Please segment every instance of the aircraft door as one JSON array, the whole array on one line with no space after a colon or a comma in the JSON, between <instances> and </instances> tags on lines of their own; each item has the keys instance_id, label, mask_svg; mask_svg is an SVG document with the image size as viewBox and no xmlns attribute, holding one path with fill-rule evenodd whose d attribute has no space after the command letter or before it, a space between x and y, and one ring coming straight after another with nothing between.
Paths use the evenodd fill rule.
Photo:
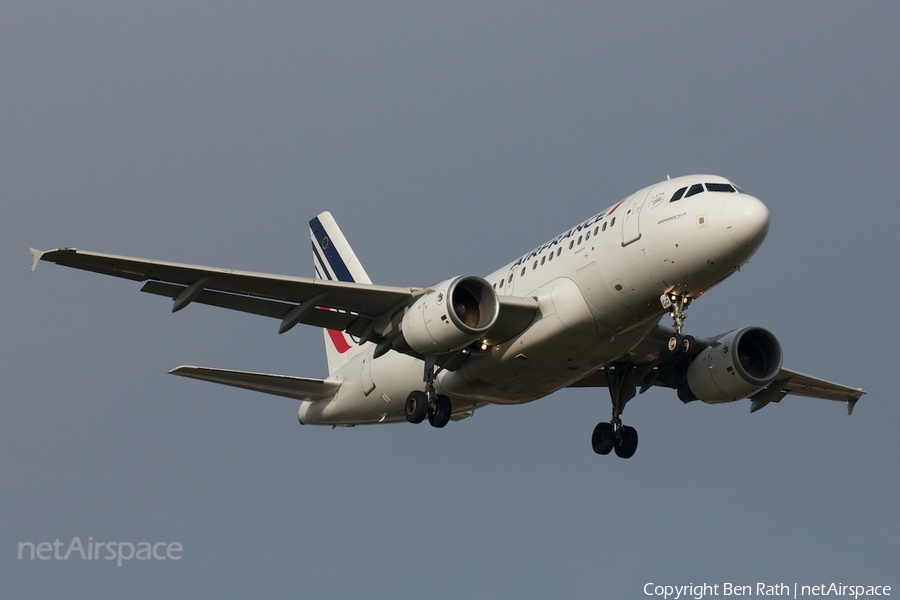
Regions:
<instances>
[{"instance_id":1,"label":"aircraft door","mask_svg":"<svg viewBox=\"0 0 900 600\"><path fill-rule=\"evenodd\" d=\"M643 190L636 193L629 198L624 203L622 217L622 231L623 233L622 246L626 246L640 239L641 236L639 223L641 210L646 199L652 191L653 187Z\"/></svg>"}]
</instances>

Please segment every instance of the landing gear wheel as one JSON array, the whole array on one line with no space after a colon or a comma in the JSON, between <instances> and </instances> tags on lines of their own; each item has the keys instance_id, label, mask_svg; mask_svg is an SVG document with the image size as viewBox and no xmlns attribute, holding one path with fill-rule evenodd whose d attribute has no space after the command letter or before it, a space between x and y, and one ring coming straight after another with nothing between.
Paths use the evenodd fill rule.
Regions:
<instances>
[{"instance_id":1,"label":"landing gear wheel","mask_svg":"<svg viewBox=\"0 0 900 600\"><path fill-rule=\"evenodd\" d=\"M638 436L636 430L629 426L623 426L620 430L616 440L615 449L615 454L621 458L631 458L635 453L638 443Z\"/></svg>"},{"instance_id":2,"label":"landing gear wheel","mask_svg":"<svg viewBox=\"0 0 900 600\"><path fill-rule=\"evenodd\" d=\"M681 353L689 355L695 344L695 339L692 335L687 335L682 338L681 345Z\"/></svg>"},{"instance_id":3,"label":"landing gear wheel","mask_svg":"<svg viewBox=\"0 0 900 600\"><path fill-rule=\"evenodd\" d=\"M595 428L592 435L592 445L594 452L600 455L606 455L610 453L614 447L616 442L614 429L610 423L604 422L600 422Z\"/></svg>"},{"instance_id":4,"label":"landing gear wheel","mask_svg":"<svg viewBox=\"0 0 900 600\"><path fill-rule=\"evenodd\" d=\"M666 350L671 357L677 354L682 350L684 339L680 334L674 334L669 337L666 344Z\"/></svg>"},{"instance_id":5,"label":"landing gear wheel","mask_svg":"<svg viewBox=\"0 0 900 600\"><path fill-rule=\"evenodd\" d=\"M416 390L410 393L405 403L405 415L408 422L417 424L422 422L428 414L428 399L425 392Z\"/></svg>"},{"instance_id":6,"label":"landing gear wheel","mask_svg":"<svg viewBox=\"0 0 900 600\"><path fill-rule=\"evenodd\" d=\"M446 395L437 395L433 405L428 411L428 419L430 424L436 428L441 428L447 425L450 419L452 408L450 400Z\"/></svg>"}]
</instances>

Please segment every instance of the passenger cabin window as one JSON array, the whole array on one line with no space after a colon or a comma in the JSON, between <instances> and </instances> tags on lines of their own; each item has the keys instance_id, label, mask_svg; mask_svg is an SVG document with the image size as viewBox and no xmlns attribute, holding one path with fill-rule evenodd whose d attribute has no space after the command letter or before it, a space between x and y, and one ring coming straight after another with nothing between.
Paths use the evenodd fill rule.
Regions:
<instances>
[{"instance_id":1,"label":"passenger cabin window","mask_svg":"<svg viewBox=\"0 0 900 600\"><path fill-rule=\"evenodd\" d=\"M687 198L702 192L704 191L704 185L699 183L691 186L687 192L684 197Z\"/></svg>"},{"instance_id":2,"label":"passenger cabin window","mask_svg":"<svg viewBox=\"0 0 900 600\"><path fill-rule=\"evenodd\" d=\"M670 200L670 202L675 202L679 200L683 197L685 192L687 191L687 187L684 187L675 192L673 196Z\"/></svg>"},{"instance_id":3,"label":"passenger cabin window","mask_svg":"<svg viewBox=\"0 0 900 600\"><path fill-rule=\"evenodd\" d=\"M602 226L602 231L606 231L608 223L606 222L604 222Z\"/></svg>"},{"instance_id":4,"label":"passenger cabin window","mask_svg":"<svg viewBox=\"0 0 900 600\"><path fill-rule=\"evenodd\" d=\"M707 191L712 192L721 192L734 193L735 191L734 187L730 184L726 183L706 183L706 187Z\"/></svg>"}]
</instances>

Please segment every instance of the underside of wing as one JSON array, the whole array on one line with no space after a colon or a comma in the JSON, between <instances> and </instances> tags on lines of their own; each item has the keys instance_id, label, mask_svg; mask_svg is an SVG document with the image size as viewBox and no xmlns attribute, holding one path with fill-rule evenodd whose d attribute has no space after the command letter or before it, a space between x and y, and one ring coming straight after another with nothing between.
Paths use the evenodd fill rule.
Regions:
<instances>
[{"instance_id":1,"label":"underside of wing","mask_svg":"<svg viewBox=\"0 0 900 600\"><path fill-rule=\"evenodd\" d=\"M793 395L821 399L847 402L848 414L851 414L856 403L866 392L862 389L843 385L782 368L771 383L751 396L751 412L754 412L773 402L778 403L787 395ZM606 369L602 368L567 386L571 387L609 387ZM642 392L651 385L674 387L667 384L665 377L656 377L657 369L652 365L638 365L638 371L643 377L637 378L639 384L643 381L652 383L642 385Z\"/></svg>"},{"instance_id":2,"label":"underside of wing","mask_svg":"<svg viewBox=\"0 0 900 600\"><path fill-rule=\"evenodd\" d=\"M179 311L193 302L280 319L279 333L284 333L299 323L346 332L361 342L379 343L387 336L397 336L398 320L405 310L430 288L401 288L346 281L316 279L241 271L81 251L73 247L43 252L32 248L32 271L41 260L69 267L132 280L145 282L140 291L173 299L172 311ZM499 310L495 324L483 336L483 342L492 345L508 340L528 328L537 316L537 302L535 298L499 297ZM464 362L469 353L463 350L437 356L436 364L452 370ZM419 359L425 356L406 351Z\"/></svg>"},{"instance_id":3,"label":"underside of wing","mask_svg":"<svg viewBox=\"0 0 900 600\"><path fill-rule=\"evenodd\" d=\"M862 389L843 385L782 368L773 383L755 397L751 411L757 410L771 401L777 402L787 394L820 399L847 402L848 414L851 414L856 403L866 392Z\"/></svg>"},{"instance_id":4,"label":"underside of wing","mask_svg":"<svg viewBox=\"0 0 900 600\"><path fill-rule=\"evenodd\" d=\"M177 311L194 302L281 319L280 332L285 332L298 323L347 331L356 336L372 333L374 321L403 307L415 298L419 291L414 288L401 288L239 271L79 251L72 247L45 252L32 250L34 261L43 260L70 267L138 281L146 281L141 291L174 299L173 311Z\"/></svg>"},{"instance_id":5,"label":"underside of wing","mask_svg":"<svg viewBox=\"0 0 900 600\"><path fill-rule=\"evenodd\" d=\"M307 401L321 400L333 397L341 386L341 382L281 375L190 366L180 366L169 372L175 375L242 388L254 391Z\"/></svg>"}]
</instances>

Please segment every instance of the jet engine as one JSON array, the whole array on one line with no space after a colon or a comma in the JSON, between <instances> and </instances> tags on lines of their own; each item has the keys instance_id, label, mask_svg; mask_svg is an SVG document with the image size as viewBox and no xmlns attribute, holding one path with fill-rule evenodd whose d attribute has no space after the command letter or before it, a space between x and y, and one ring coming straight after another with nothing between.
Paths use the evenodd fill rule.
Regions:
<instances>
[{"instance_id":1,"label":"jet engine","mask_svg":"<svg viewBox=\"0 0 900 600\"><path fill-rule=\"evenodd\" d=\"M400 323L400 337L394 340L393 348L404 352L407 348L421 355L432 355L456 351L464 348L486 333L496 322L499 312L499 301L495 291L485 279L473 276L460 276L434 285L408 308Z\"/></svg>"},{"instance_id":2,"label":"jet engine","mask_svg":"<svg viewBox=\"0 0 900 600\"><path fill-rule=\"evenodd\" d=\"M687 390L679 389L679 395L683 400L698 399L707 403L730 402L751 396L771 383L776 377L782 367L782 350L776 338L767 330L757 327L748 327L724 334L701 352L689 365L687 371Z\"/></svg>"}]
</instances>

